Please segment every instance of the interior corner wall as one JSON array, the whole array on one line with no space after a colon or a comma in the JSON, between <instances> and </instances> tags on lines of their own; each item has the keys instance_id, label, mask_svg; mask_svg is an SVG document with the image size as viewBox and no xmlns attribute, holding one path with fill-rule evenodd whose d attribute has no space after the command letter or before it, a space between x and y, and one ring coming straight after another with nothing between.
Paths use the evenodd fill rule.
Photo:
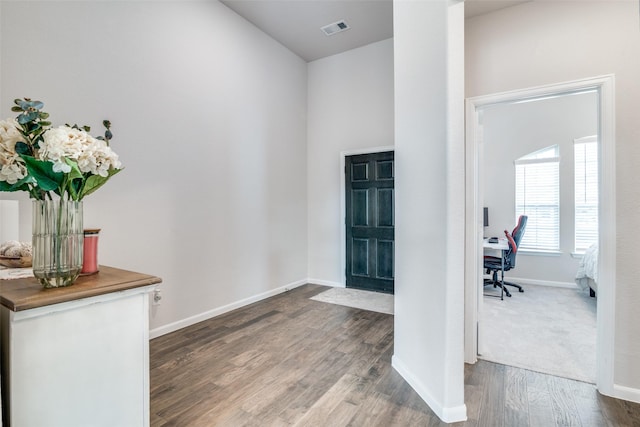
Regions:
<instances>
[{"instance_id":1,"label":"interior corner wall","mask_svg":"<svg viewBox=\"0 0 640 427\"><path fill-rule=\"evenodd\" d=\"M640 337L637 333L637 326L640 322L640 265L637 261L636 242L640 241L640 228L636 225L640 207L640 174L637 169L640 162L640 123L637 119L637 113L640 109L640 65L639 6L637 2L617 1L594 1L590 2L530 2L467 20L466 25L466 96L470 97L611 74L615 75L616 219L616 289L615 302L616 324L614 356L614 383L618 390L629 391L640 399Z\"/></svg>"},{"instance_id":2,"label":"interior corner wall","mask_svg":"<svg viewBox=\"0 0 640 427\"><path fill-rule=\"evenodd\" d=\"M93 133L100 134L101 121L108 118L113 124L112 147L119 155L125 169L84 201L85 226L100 228L99 263L155 275L163 278L161 305L151 307L151 334L168 332L233 307L304 282L307 276L306 119L307 63L217 1L73 2L32 1L28 2L2 2L1 35L2 117L11 117L9 100L26 96L42 100L54 124L74 123L91 125ZM23 230L30 230L28 204L22 218ZM29 231L20 235L23 240L31 239Z\"/></svg>"},{"instance_id":3,"label":"interior corner wall","mask_svg":"<svg viewBox=\"0 0 640 427\"><path fill-rule=\"evenodd\" d=\"M452 5L447 1L409 1L395 0L394 5L395 122L396 199L395 324L393 366L444 422L454 422L466 419L466 407L464 403L463 352L464 284L462 251L464 239L464 139L463 90L463 3Z\"/></svg>"},{"instance_id":4,"label":"interior corner wall","mask_svg":"<svg viewBox=\"0 0 640 427\"><path fill-rule=\"evenodd\" d=\"M488 207L489 215L489 226L484 228L485 236L504 236L505 228L510 232L515 226L515 160L526 155L553 145L559 145L560 165L560 253L551 255L533 254L518 250L516 268L507 272L505 277L550 284L575 285L574 280L580 260L571 256L574 251L574 220L575 208L574 185L574 139L598 134L598 101L596 92L563 96L523 103L506 103L488 106L482 109L482 142L484 163L481 168L484 177L483 206Z\"/></svg>"},{"instance_id":5,"label":"interior corner wall","mask_svg":"<svg viewBox=\"0 0 640 427\"><path fill-rule=\"evenodd\" d=\"M308 63L308 159L308 225L309 229L308 268L310 280L315 283L344 287L345 274L342 270L341 248L344 244L341 239L341 229L344 225L341 210L341 162L341 152L394 145L393 55L393 39L389 39Z\"/></svg>"}]
</instances>

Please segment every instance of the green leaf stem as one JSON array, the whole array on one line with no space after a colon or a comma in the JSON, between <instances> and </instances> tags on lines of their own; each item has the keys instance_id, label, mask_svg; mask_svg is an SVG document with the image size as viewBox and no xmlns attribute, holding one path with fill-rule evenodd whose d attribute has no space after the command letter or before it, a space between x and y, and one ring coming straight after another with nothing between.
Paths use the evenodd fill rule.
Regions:
<instances>
[{"instance_id":1,"label":"green leaf stem","mask_svg":"<svg viewBox=\"0 0 640 427\"><path fill-rule=\"evenodd\" d=\"M80 200L84 197L94 192L107 182L112 176L120 172L123 169L113 169L108 172L109 173L107 177L103 177L99 175L92 175L87 178L80 194L78 200Z\"/></svg>"}]
</instances>

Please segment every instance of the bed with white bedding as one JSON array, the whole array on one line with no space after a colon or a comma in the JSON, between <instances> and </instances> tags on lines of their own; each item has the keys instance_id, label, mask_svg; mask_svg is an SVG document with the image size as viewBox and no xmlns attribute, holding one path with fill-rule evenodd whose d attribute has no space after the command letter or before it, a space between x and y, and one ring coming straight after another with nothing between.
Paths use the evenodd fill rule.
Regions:
<instances>
[{"instance_id":1,"label":"bed with white bedding","mask_svg":"<svg viewBox=\"0 0 640 427\"><path fill-rule=\"evenodd\" d=\"M598 244L594 242L586 251L580 262L576 276L575 281L579 288L583 290L590 289L591 296L595 296L595 292L597 291L598 255Z\"/></svg>"}]
</instances>

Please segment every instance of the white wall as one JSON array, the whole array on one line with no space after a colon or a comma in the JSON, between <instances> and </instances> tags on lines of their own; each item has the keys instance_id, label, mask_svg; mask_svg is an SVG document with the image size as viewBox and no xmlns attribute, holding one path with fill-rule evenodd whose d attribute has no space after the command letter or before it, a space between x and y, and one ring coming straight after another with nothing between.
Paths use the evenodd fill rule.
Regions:
<instances>
[{"instance_id":1,"label":"white wall","mask_svg":"<svg viewBox=\"0 0 640 427\"><path fill-rule=\"evenodd\" d=\"M112 148L119 154L125 168L99 191L85 199L85 226L101 228L99 255L100 263L162 276L163 303L152 311L151 328L163 333L220 311L226 307L304 280L307 275L306 124L306 63L217 1L71 2L2 2L1 42L2 62L2 117L9 117L13 98L27 96L42 100L55 123L90 124L99 133L103 117L113 122ZM28 202L23 217L22 239L30 240Z\"/></svg>"},{"instance_id":2,"label":"white wall","mask_svg":"<svg viewBox=\"0 0 640 427\"><path fill-rule=\"evenodd\" d=\"M447 1L395 1L394 16L396 175L396 226L395 329L393 365L440 417L447 422L465 420L463 364L464 270L463 248L464 234L464 177L463 54L463 2L449 6Z\"/></svg>"},{"instance_id":3,"label":"white wall","mask_svg":"<svg viewBox=\"0 0 640 427\"><path fill-rule=\"evenodd\" d=\"M616 317L614 381L620 394L627 393L640 399L640 337L637 333L637 326L640 322L640 266L635 245L640 239L640 229L637 225L640 202L638 165L640 161L640 125L636 115L640 108L640 86L637 81L640 74L640 38L638 34L638 3L629 1L595 1L591 2L532 2L468 20L466 26L467 96L475 96L614 73L615 77L616 151L616 229Z\"/></svg>"},{"instance_id":4,"label":"white wall","mask_svg":"<svg viewBox=\"0 0 640 427\"><path fill-rule=\"evenodd\" d=\"M314 283L344 285L345 273L341 270L343 242L341 236L341 227L345 224L341 214L341 175L345 174L340 168L341 152L375 147L392 146L394 142L393 59L393 40L389 39L308 63L308 172L309 276Z\"/></svg>"},{"instance_id":5,"label":"white wall","mask_svg":"<svg viewBox=\"0 0 640 427\"><path fill-rule=\"evenodd\" d=\"M523 251L518 251L516 269L506 272L506 276L530 280L573 285L580 259L570 256L574 250L574 139L597 134L598 120L597 93L592 93L572 95L524 103L493 105L482 109L483 148L484 200L483 206L489 207L490 225L483 230L486 236L503 236L506 228L510 233L515 225L515 160L538 150L557 144L560 150L560 255L531 255Z\"/></svg>"}]
</instances>

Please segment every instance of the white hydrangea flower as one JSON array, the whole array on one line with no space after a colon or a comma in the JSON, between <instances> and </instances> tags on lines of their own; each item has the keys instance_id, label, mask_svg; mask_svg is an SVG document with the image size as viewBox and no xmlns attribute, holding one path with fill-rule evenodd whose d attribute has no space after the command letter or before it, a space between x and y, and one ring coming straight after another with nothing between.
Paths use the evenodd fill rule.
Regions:
<instances>
[{"instance_id":1,"label":"white hydrangea flower","mask_svg":"<svg viewBox=\"0 0 640 427\"><path fill-rule=\"evenodd\" d=\"M3 148L6 147L10 147L11 151L15 152L15 146L16 142L21 141L22 137L18 130L18 126L17 120L13 119L8 119L4 120L0 120L0 144Z\"/></svg>"},{"instance_id":2,"label":"white hydrangea flower","mask_svg":"<svg viewBox=\"0 0 640 427\"><path fill-rule=\"evenodd\" d=\"M14 119L0 120L0 181L4 181L10 184L14 184L26 176L27 172L22 160L16 152L15 147L16 143L22 140L22 136L18 130L18 122Z\"/></svg>"},{"instance_id":3,"label":"white hydrangea flower","mask_svg":"<svg viewBox=\"0 0 640 427\"><path fill-rule=\"evenodd\" d=\"M93 139L92 144L87 145L81 155L78 157L77 162L80 170L84 173L90 172L92 174L107 177L109 169L119 169L121 164L116 153L111 150L103 140Z\"/></svg>"},{"instance_id":4,"label":"white hydrangea flower","mask_svg":"<svg viewBox=\"0 0 640 427\"><path fill-rule=\"evenodd\" d=\"M50 161L54 163L65 163L65 158L76 160L82 152L84 145L89 144L93 137L83 130L81 130L66 126L49 129L43 135L43 141L40 145L40 159Z\"/></svg>"},{"instance_id":5,"label":"white hydrangea flower","mask_svg":"<svg viewBox=\"0 0 640 427\"><path fill-rule=\"evenodd\" d=\"M105 141L95 138L83 130L73 128L66 126L49 129L44 135L40 148L40 158L54 163L53 170L68 173L71 167L65 163L65 158L76 161L81 172L107 177L110 168L119 169L121 165L117 155L107 145Z\"/></svg>"},{"instance_id":6,"label":"white hydrangea flower","mask_svg":"<svg viewBox=\"0 0 640 427\"><path fill-rule=\"evenodd\" d=\"M16 162L9 164L3 164L0 170L0 181L5 181L9 184L14 184L26 176L26 169L23 164Z\"/></svg>"},{"instance_id":7,"label":"white hydrangea flower","mask_svg":"<svg viewBox=\"0 0 640 427\"><path fill-rule=\"evenodd\" d=\"M54 162L52 169L54 172L58 172L67 173L71 172L71 166L66 163L60 162Z\"/></svg>"}]
</instances>

